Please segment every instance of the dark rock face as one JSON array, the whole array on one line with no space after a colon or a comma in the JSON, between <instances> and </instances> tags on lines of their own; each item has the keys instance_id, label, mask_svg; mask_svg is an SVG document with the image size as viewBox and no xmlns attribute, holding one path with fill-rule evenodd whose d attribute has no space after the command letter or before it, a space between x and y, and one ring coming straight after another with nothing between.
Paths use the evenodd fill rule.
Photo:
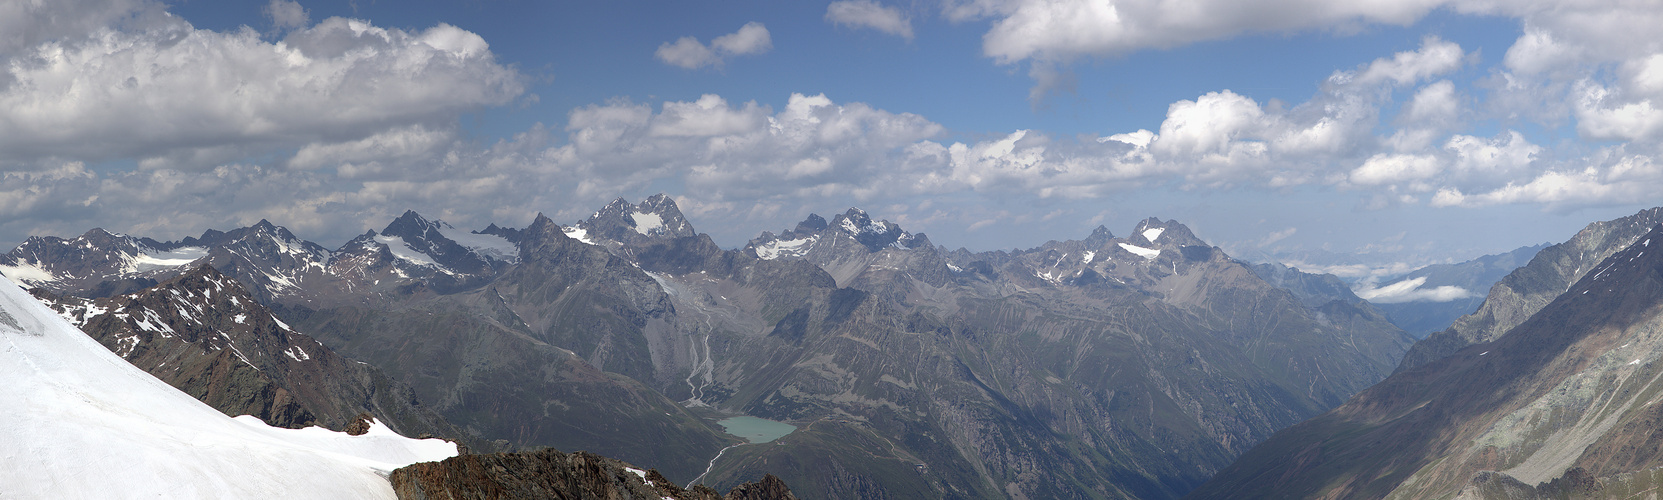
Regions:
<instances>
[{"instance_id":1,"label":"dark rock face","mask_svg":"<svg viewBox=\"0 0 1663 500\"><path fill-rule=\"evenodd\" d=\"M654 470L643 471L624 462L584 452L566 454L550 448L541 451L457 456L442 461L416 464L395 470L389 477L400 500L541 499L623 499L657 500L668 498L680 500L797 500L783 481L772 475L765 476L760 482L741 484L724 497L702 484L691 490L684 490Z\"/></svg>"}]
</instances>

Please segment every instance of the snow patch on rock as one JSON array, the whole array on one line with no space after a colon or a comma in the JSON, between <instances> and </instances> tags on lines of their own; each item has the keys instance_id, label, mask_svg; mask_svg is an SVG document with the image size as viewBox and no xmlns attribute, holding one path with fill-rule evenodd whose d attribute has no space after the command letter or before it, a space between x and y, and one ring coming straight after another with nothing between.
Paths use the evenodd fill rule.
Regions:
<instances>
[{"instance_id":1,"label":"snow patch on rock","mask_svg":"<svg viewBox=\"0 0 1663 500\"><path fill-rule=\"evenodd\" d=\"M630 215L635 224L634 230L640 234L650 236L656 231L663 231L664 226L662 217L658 213L642 212L631 212Z\"/></svg>"},{"instance_id":2,"label":"snow patch on rock","mask_svg":"<svg viewBox=\"0 0 1663 500\"><path fill-rule=\"evenodd\" d=\"M566 236L580 241L587 244L596 244L588 236L587 231L581 227L574 225L569 227L563 226L562 229Z\"/></svg>"},{"instance_id":3,"label":"snow patch on rock","mask_svg":"<svg viewBox=\"0 0 1663 500\"><path fill-rule=\"evenodd\" d=\"M1161 251L1158 249L1153 249L1125 243L1119 243L1119 246L1128 251L1149 260L1157 259Z\"/></svg>"},{"instance_id":4,"label":"snow patch on rock","mask_svg":"<svg viewBox=\"0 0 1663 500\"><path fill-rule=\"evenodd\" d=\"M818 234L805 238L790 240L776 240L754 247L759 258L766 260L771 260L783 257L788 258L800 257L812 248L812 244L819 238Z\"/></svg>"},{"instance_id":5,"label":"snow patch on rock","mask_svg":"<svg viewBox=\"0 0 1663 500\"><path fill-rule=\"evenodd\" d=\"M438 263L425 254L415 249L406 242L402 238L397 236L377 235L374 240L388 247L389 251L396 257L419 265L440 267Z\"/></svg>"}]
</instances>

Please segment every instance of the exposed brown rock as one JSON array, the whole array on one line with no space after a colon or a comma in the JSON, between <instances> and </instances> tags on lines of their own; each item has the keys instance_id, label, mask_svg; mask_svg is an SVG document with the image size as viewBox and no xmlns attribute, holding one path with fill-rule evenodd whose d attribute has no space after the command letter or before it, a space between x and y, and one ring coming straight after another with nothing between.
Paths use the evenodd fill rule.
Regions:
<instances>
[{"instance_id":1,"label":"exposed brown rock","mask_svg":"<svg viewBox=\"0 0 1663 500\"><path fill-rule=\"evenodd\" d=\"M366 434L371 427L374 416L368 413L361 413L344 427L343 431L349 435L358 436Z\"/></svg>"},{"instance_id":2,"label":"exposed brown rock","mask_svg":"<svg viewBox=\"0 0 1663 500\"><path fill-rule=\"evenodd\" d=\"M567 454L551 448L539 451L456 456L439 462L419 463L395 470L389 477L400 500L489 500L536 499L656 500L667 498L682 500L797 500L783 481L770 474L758 482L742 484L723 496L701 484L685 490L654 470L642 471L622 461L584 452Z\"/></svg>"}]
</instances>

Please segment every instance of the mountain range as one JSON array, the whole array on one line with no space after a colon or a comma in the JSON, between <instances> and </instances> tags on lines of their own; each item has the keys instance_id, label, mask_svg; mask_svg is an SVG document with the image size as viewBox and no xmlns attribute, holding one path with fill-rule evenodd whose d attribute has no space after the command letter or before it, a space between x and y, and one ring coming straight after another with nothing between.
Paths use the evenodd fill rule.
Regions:
<instances>
[{"instance_id":1,"label":"mountain range","mask_svg":"<svg viewBox=\"0 0 1663 500\"><path fill-rule=\"evenodd\" d=\"M77 238L33 237L0 259L0 272L59 302L68 315L117 326L99 338L131 359L169 360L192 348L225 369L255 366L279 389L293 375L236 357L253 349L290 367L311 342L376 369L394 384L353 384L305 410L321 423L369 406L364 394L398 394L406 386L415 403L390 412L414 417L431 413L486 448L586 450L654 467L675 483L731 487L772 472L803 498L1176 498L1276 431L1323 412L1390 374L1413 339L1364 301L1318 300L1275 284L1174 221L1146 219L1121 238L1102 226L1081 240L1053 241L1032 249L985 252L950 250L855 208L827 219L813 214L789 230L762 234L740 249L724 249L693 229L671 199L660 194L635 205L621 199L568 227L538 215L528 226L462 231L411 211L330 251L269 222L169 243L93 230ZM215 273L235 280L273 321L257 329L276 340L223 339L167 348L121 304L149 301L160 319L173 292L200 294ZM797 430L766 445L749 444L718 423L741 416L784 422ZM181 302L170 324L210 315L222 324L250 312L199 314L192 306L225 308L230 299L217 295ZM266 387L259 377L240 376L247 386Z\"/></svg>"}]
</instances>

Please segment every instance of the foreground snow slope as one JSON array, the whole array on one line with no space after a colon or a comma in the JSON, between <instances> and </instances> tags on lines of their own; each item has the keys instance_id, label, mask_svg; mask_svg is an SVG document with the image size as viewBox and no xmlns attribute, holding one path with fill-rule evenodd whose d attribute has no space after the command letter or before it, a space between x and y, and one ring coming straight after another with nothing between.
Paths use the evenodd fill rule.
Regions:
<instances>
[{"instance_id":1,"label":"foreground snow slope","mask_svg":"<svg viewBox=\"0 0 1663 500\"><path fill-rule=\"evenodd\" d=\"M440 460L457 454L456 445L439 440L418 440L401 437L379 424L362 437L316 428L294 430L268 427L253 417L230 418L125 362L65 321L10 281L0 278L0 423L0 482L8 498L395 498L385 476L393 469L417 462Z\"/></svg>"}]
</instances>

